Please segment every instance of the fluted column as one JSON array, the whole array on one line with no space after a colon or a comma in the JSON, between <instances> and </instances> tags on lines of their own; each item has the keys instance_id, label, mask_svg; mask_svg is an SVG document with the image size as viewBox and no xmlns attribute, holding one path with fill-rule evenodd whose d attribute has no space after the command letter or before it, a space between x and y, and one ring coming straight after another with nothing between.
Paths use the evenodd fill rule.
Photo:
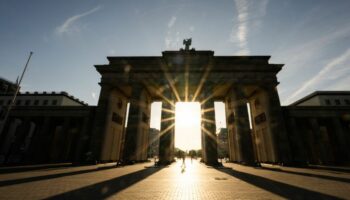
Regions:
<instances>
[{"instance_id":1,"label":"fluted column","mask_svg":"<svg viewBox=\"0 0 350 200\"><path fill-rule=\"evenodd\" d=\"M159 142L159 164L163 165L167 165L174 161L174 144L175 122L175 103L172 98L171 94L168 93L164 96L166 96L167 100L163 100L162 103L161 122L161 126Z\"/></svg>"},{"instance_id":2,"label":"fluted column","mask_svg":"<svg viewBox=\"0 0 350 200\"><path fill-rule=\"evenodd\" d=\"M87 152L83 152L85 144L89 137L88 135L89 121L89 117L83 117L81 120L81 125L79 129L78 139L77 146L75 149L74 158L73 157L73 162L80 162L84 161L85 158L86 160L84 153L86 153Z\"/></svg>"},{"instance_id":3,"label":"fluted column","mask_svg":"<svg viewBox=\"0 0 350 200\"><path fill-rule=\"evenodd\" d=\"M337 148L339 149L337 153L339 153L340 160L336 160L338 161L336 162L343 163L349 162L350 158L350 151L347 144L346 134L344 133L344 129L339 118L335 117L333 117L332 120L331 119L334 129L334 133L336 137L337 144Z\"/></svg>"},{"instance_id":4,"label":"fluted column","mask_svg":"<svg viewBox=\"0 0 350 200\"><path fill-rule=\"evenodd\" d=\"M287 118L288 122L289 134L291 134L289 137L293 150L294 154L293 155L293 162L296 164L306 164L307 160L307 155L306 153L307 151L305 147L302 142L303 138L301 138L306 136L300 135L301 132L303 132L299 129L298 128L296 118L292 117L288 117L290 118Z\"/></svg>"},{"instance_id":5,"label":"fluted column","mask_svg":"<svg viewBox=\"0 0 350 200\"><path fill-rule=\"evenodd\" d=\"M124 146L123 160L126 162L132 162L137 160L137 149L138 141L141 135L140 130L141 125L142 121L141 104L141 100L142 86L139 84L134 84L132 87L132 94L130 100L129 114L128 119L128 123L126 131Z\"/></svg>"},{"instance_id":6,"label":"fluted column","mask_svg":"<svg viewBox=\"0 0 350 200\"><path fill-rule=\"evenodd\" d=\"M274 85L266 85L262 87L262 88L266 98L264 108L266 112L266 119L268 123L268 127L270 132L271 138L272 139L271 144L273 147L274 153L273 151L273 156L271 161L280 163L287 164L291 162L291 156L290 149L285 126L282 113L281 106L276 86Z\"/></svg>"},{"instance_id":7,"label":"fluted column","mask_svg":"<svg viewBox=\"0 0 350 200\"><path fill-rule=\"evenodd\" d=\"M100 161L102 158L103 143L106 133L107 128L106 126L108 118L108 107L110 103L110 96L113 88L110 85L101 83L101 89L98 104L95 115L94 122L94 129L92 134L91 143L91 159L98 161Z\"/></svg>"},{"instance_id":8,"label":"fluted column","mask_svg":"<svg viewBox=\"0 0 350 200\"><path fill-rule=\"evenodd\" d=\"M201 104L202 114L202 143L203 161L208 165L218 165L217 144L216 130L215 117L214 104L214 100L212 99L208 99L210 100L207 100ZM207 112L202 112L205 111Z\"/></svg>"},{"instance_id":9,"label":"fluted column","mask_svg":"<svg viewBox=\"0 0 350 200\"><path fill-rule=\"evenodd\" d=\"M254 164L254 155L252 141L251 132L249 124L249 117L247 107L247 100L245 95L242 89L243 89L242 86L232 87L232 95L233 99L232 99L234 115L234 129L237 136L236 139L237 139L239 155L240 159L239 161L244 164L250 165Z\"/></svg>"}]
</instances>

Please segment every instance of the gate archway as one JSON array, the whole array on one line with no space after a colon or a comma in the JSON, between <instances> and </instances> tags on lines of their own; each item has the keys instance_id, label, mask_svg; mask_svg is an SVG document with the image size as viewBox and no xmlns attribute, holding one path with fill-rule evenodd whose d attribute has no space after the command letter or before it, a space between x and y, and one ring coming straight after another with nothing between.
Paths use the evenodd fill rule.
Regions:
<instances>
[{"instance_id":1,"label":"gate archway","mask_svg":"<svg viewBox=\"0 0 350 200\"><path fill-rule=\"evenodd\" d=\"M246 164L251 164L258 162L284 163L289 161L289 152L278 94L276 87L278 83L276 75L282 68L283 64L269 64L269 56L214 56L214 51L198 51L185 49L178 51L164 51L161 56L135 57L107 57L109 64L103 65L94 65L101 76L101 90L96 113L95 127L92 140L92 148L97 160L104 161L110 161L122 159L126 162L136 162L146 160L147 154L150 107L152 101L162 101L162 115L159 145L159 160L161 164L168 164L173 161L174 153L174 144L175 102L201 101L202 119L202 143L203 159L206 164L213 165L218 164L214 106L214 101L221 101L225 103L226 109L230 160ZM253 130L250 130L249 125L248 113L246 107L248 101L252 106L251 111ZM126 113L126 105L129 101L130 105L128 124L126 130L124 126Z\"/></svg>"}]
</instances>

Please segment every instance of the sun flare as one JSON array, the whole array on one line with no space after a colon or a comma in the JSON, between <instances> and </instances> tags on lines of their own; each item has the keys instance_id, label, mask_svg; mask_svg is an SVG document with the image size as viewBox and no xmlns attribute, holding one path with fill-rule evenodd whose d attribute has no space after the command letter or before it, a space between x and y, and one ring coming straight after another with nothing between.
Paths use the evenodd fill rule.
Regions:
<instances>
[{"instance_id":1,"label":"sun flare","mask_svg":"<svg viewBox=\"0 0 350 200\"><path fill-rule=\"evenodd\" d=\"M176 103L175 126L175 146L183 150L197 149L201 149L201 142L200 133L201 129L200 127L201 121L200 108L200 104L197 102L180 102Z\"/></svg>"}]
</instances>

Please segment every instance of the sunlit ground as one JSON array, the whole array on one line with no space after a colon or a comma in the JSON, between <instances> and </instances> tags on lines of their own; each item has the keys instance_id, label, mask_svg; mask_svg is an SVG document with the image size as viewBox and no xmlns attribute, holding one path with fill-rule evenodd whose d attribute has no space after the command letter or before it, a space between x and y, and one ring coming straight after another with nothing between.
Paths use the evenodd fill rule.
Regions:
<instances>
[{"instance_id":1,"label":"sunlit ground","mask_svg":"<svg viewBox=\"0 0 350 200\"><path fill-rule=\"evenodd\" d=\"M199 159L195 159L191 160L190 158L186 158L184 163L182 159L177 159L176 166L176 168L175 166L177 176L176 177L176 182L180 182L182 184L191 184L199 180L199 175L196 169L198 169L199 161Z\"/></svg>"},{"instance_id":2,"label":"sunlit ground","mask_svg":"<svg viewBox=\"0 0 350 200\"><path fill-rule=\"evenodd\" d=\"M179 148L186 151L193 149L201 149L201 138L200 134L201 130L201 123L200 104L197 102L180 102L176 103L175 126L175 147Z\"/></svg>"}]
</instances>

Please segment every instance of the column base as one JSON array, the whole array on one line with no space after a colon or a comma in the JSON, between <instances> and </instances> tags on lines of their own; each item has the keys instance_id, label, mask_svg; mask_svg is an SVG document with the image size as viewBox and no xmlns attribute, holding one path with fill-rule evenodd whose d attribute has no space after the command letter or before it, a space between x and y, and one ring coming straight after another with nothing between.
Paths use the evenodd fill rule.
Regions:
<instances>
[{"instance_id":1,"label":"column base","mask_svg":"<svg viewBox=\"0 0 350 200\"><path fill-rule=\"evenodd\" d=\"M156 162L156 166L166 166L171 164L175 161L173 160L171 161L160 161Z\"/></svg>"},{"instance_id":2,"label":"column base","mask_svg":"<svg viewBox=\"0 0 350 200\"><path fill-rule=\"evenodd\" d=\"M208 162L203 162L208 166L217 167L221 167L224 165L220 162L216 161L217 162L213 161L206 161Z\"/></svg>"}]
</instances>

